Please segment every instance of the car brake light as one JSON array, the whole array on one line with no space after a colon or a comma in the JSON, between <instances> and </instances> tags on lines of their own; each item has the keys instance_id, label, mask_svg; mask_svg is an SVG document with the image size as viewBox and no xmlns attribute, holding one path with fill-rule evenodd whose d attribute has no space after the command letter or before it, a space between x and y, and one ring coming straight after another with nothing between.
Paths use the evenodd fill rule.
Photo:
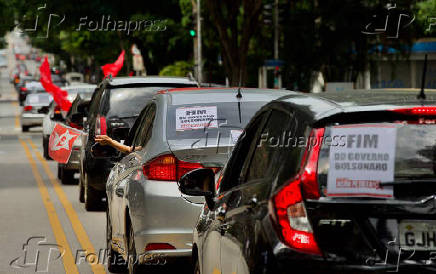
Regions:
<instances>
[{"instance_id":1,"label":"car brake light","mask_svg":"<svg viewBox=\"0 0 436 274\"><path fill-rule=\"evenodd\" d=\"M412 107L408 108L392 109L391 111L403 114L410 115L427 115L431 116L432 115L436 115L436 107Z\"/></svg>"},{"instance_id":2,"label":"car brake light","mask_svg":"<svg viewBox=\"0 0 436 274\"><path fill-rule=\"evenodd\" d=\"M54 109L54 114L61 114L61 107L58 105L56 105Z\"/></svg>"},{"instance_id":3,"label":"car brake light","mask_svg":"<svg viewBox=\"0 0 436 274\"><path fill-rule=\"evenodd\" d=\"M304 202L304 198L313 199L318 199L320 196L318 187L317 172L318 159L321 141L320 141L324 134L324 128L320 129L312 129L309 140L316 138L316 144L312 145L311 141L307 146L303 158L299 174L295 177L281 189L277 193L272 199L274 214L273 218L277 225L280 238L288 246L298 251L311 254L320 255L322 254L315 240L313 233L307 214Z\"/></svg>"},{"instance_id":4,"label":"car brake light","mask_svg":"<svg viewBox=\"0 0 436 274\"><path fill-rule=\"evenodd\" d=\"M97 135L105 135L107 134L107 130L106 117L98 115L97 116L96 123L95 127L96 126L95 130Z\"/></svg>"},{"instance_id":5,"label":"car brake light","mask_svg":"<svg viewBox=\"0 0 436 274\"><path fill-rule=\"evenodd\" d=\"M70 122L68 123L70 127L75 128L80 130L84 128L75 123L71 122Z\"/></svg>"},{"instance_id":6,"label":"car brake light","mask_svg":"<svg viewBox=\"0 0 436 274\"><path fill-rule=\"evenodd\" d=\"M30 111L34 108L33 107L29 105L30 106L24 106L24 111Z\"/></svg>"},{"instance_id":7,"label":"car brake light","mask_svg":"<svg viewBox=\"0 0 436 274\"><path fill-rule=\"evenodd\" d=\"M20 87L20 91L25 92L27 92L27 88L25 87Z\"/></svg>"},{"instance_id":8,"label":"car brake light","mask_svg":"<svg viewBox=\"0 0 436 274\"><path fill-rule=\"evenodd\" d=\"M159 156L158 157L148 162L143 165L143 173L146 178L150 180L173 181L178 181L181 176L194 169L203 168L202 164L196 163L192 163L179 160L172 154L165 155Z\"/></svg>"},{"instance_id":9,"label":"car brake light","mask_svg":"<svg viewBox=\"0 0 436 274\"><path fill-rule=\"evenodd\" d=\"M175 247L170 244L166 243L150 243L146 245L145 251L157 250L170 249L176 249Z\"/></svg>"}]
</instances>

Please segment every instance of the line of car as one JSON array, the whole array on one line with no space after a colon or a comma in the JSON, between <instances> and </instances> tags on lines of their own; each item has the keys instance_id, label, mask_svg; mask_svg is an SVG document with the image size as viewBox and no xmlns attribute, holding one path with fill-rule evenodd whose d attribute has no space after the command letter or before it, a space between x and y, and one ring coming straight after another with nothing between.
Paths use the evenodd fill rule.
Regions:
<instances>
[{"instance_id":1,"label":"line of car","mask_svg":"<svg viewBox=\"0 0 436 274\"><path fill-rule=\"evenodd\" d=\"M436 247L436 242L432 244L434 216L434 195L430 187L417 189L413 182L419 178L426 185L435 179L432 167L435 130L431 128L436 116L435 101L421 102L413 91L352 91L346 96L341 93L313 95L281 90L215 87L197 87L197 83L186 78L156 77L117 77L106 79L96 87L91 96L77 96L70 111L58 121L82 131L68 164L59 166L59 176L63 183L74 183L74 173L79 173L78 197L87 210L106 210L107 226L108 269L113 272L139 273L145 265L190 258L194 273L265 273L308 272L379 271L396 270L399 266L423 271L436 269L425 259ZM369 136L373 128L396 128L395 167L392 196L387 199L364 194L335 196L329 190L330 146L323 143L314 146L307 142L291 145L293 138L314 139L327 138L336 128L347 127L361 127L360 132ZM132 149L127 155L95 142L95 135L107 135ZM404 235L408 235L408 251L421 247L404 261L400 260L404 250ZM390 243L400 238L403 249L391 248ZM415 223L426 224L413 229Z\"/></svg>"}]
</instances>

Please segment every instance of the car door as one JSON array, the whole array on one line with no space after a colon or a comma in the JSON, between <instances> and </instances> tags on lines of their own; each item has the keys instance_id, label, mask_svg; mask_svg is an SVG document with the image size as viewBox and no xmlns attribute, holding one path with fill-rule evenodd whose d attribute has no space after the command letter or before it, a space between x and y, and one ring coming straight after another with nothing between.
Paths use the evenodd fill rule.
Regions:
<instances>
[{"instance_id":1,"label":"car door","mask_svg":"<svg viewBox=\"0 0 436 274\"><path fill-rule=\"evenodd\" d=\"M277 110L272 110L263 129L259 127L258 131L252 140L242 166L238 183L227 191L222 199L226 206L226 212L222 212L223 218L221 233L221 259L222 273L256 273L260 272L262 256L260 248L262 245L259 231L263 219L268 216L268 201L273 181L284 160L280 158L280 151L287 148L287 139L282 136L289 137L289 131L292 135L292 114Z\"/></svg>"},{"instance_id":2,"label":"car door","mask_svg":"<svg viewBox=\"0 0 436 274\"><path fill-rule=\"evenodd\" d=\"M111 212L113 224L113 230L115 235L122 241L124 234L124 213L125 203L124 198L125 190L130 169L138 162L137 157L138 157L137 153L133 152L127 155L120 160L112 170L116 174L112 174L113 181L111 183ZM132 142L127 144L134 146L141 139L141 135L147 125L144 122L148 113L149 108L147 106L138 118L138 123L135 123L136 128L132 128L131 134L133 134Z\"/></svg>"},{"instance_id":3,"label":"car door","mask_svg":"<svg viewBox=\"0 0 436 274\"><path fill-rule=\"evenodd\" d=\"M227 268L222 264L227 264L229 259L230 254L223 254L221 251L221 241L224 217L227 210L227 200L224 199L229 192L228 190L233 188L238 185L241 169L244 162L244 156L248 153L250 145L254 136L256 136L259 130L263 126L264 120L263 116L260 116L250 125L240 138L240 140L235 147L231 157L224 170L222 179L219 183L219 188L217 197L215 199L215 205L213 209L211 208L207 218L208 228L204 233L202 237L201 248L200 254L202 263L202 273L226 273L222 270ZM222 256L226 257L223 261Z\"/></svg>"}]
</instances>

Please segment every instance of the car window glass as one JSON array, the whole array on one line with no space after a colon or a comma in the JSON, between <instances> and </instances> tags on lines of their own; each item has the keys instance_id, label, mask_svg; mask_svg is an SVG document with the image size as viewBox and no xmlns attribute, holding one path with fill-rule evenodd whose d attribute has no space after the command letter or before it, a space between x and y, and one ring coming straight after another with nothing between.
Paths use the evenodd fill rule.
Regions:
<instances>
[{"instance_id":1,"label":"car window glass","mask_svg":"<svg viewBox=\"0 0 436 274\"><path fill-rule=\"evenodd\" d=\"M247 157L243 167L247 166L247 172L243 182L262 179L273 176L275 174L270 170L280 166L279 155L282 150L292 149L288 145L292 145L290 137L293 133L288 131L291 117L284 112L276 110L273 110L258 140L254 145L254 152L252 155L251 159Z\"/></svg>"},{"instance_id":2,"label":"car window glass","mask_svg":"<svg viewBox=\"0 0 436 274\"><path fill-rule=\"evenodd\" d=\"M155 118L156 108L157 107L153 104L152 104L149 109L146 116L144 118L143 122L143 126L140 131L137 138L134 143L135 147L141 148L145 147L151 137L154 118Z\"/></svg>"},{"instance_id":3,"label":"car window glass","mask_svg":"<svg viewBox=\"0 0 436 274\"><path fill-rule=\"evenodd\" d=\"M243 165L251 150L251 148L260 136L260 132L262 131L265 121L265 116L268 116L268 111L262 115L258 116L245 130L242 136L240 136L239 140L234 149L232 153L232 156L226 166L227 167L231 166L233 168L227 168L222 178L220 189L220 193L226 191L240 184L240 179L243 174Z\"/></svg>"},{"instance_id":4,"label":"car window glass","mask_svg":"<svg viewBox=\"0 0 436 274\"><path fill-rule=\"evenodd\" d=\"M133 138L130 143L130 141L129 140L128 144L132 143L131 144L136 146L136 144L140 142L141 134L144 131L145 125L146 127L145 122L144 122L148 113L150 106L146 106L145 108L135 122L134 125L131 130Z\"/></svg>"}]
</instances>

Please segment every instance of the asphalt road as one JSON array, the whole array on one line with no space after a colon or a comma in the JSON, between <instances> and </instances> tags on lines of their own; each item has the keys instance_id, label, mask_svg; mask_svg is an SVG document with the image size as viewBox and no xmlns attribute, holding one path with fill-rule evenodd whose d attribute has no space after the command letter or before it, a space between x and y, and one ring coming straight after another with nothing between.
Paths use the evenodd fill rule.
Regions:
<instances>
[{"instance_id":1,"label":"asphalt road","mask_svg":"<svg viewBox=\"0 0 436 274\"><path fill-rule=\"evenodd\" d=\"M16 100L17 96L13 85L9 83L9 72L11 68L0 70L0 230L0 274L5 273L108 273L106 265L106 221L105 212L86 212L83 205L78 200L78 185L62 185L57 178L57 163L53 161L46 161L42 156L42 127L32 128L28 133L22 133L19 118L21 110ZM192 273L188 263L176 264L158 268L146 268L146 273ZM37 64L32 61L26 61L29 71L33 72L37 70ZM15 61L11 53L9 63L10 67L14 66Z\"/></svg>"},{"instance_id":2,"label":"asphalt road","mask_svg":"<svg viewBox=\"0 0 436 274\"><path fill-rule=\"evenodd\" d=\"M105 237L106 218L104 212L86 212L83 206L78 200L78 189L76 185L61 185L57 178L57 163L42 159L42 147L41 128L34 128L28 133L22 133L19 121L20 108L15 100L16 94L12 85L8 81L8 70L2 70L0 81L0 214L0 241L3 245L0 249L0 273L33 273L37 272L60 273L102 273L106 272L104 253L106 244ZM99 263L91 263L84 261L88 253L91 261L100 253ZM27 65L35 67L35 64L29 64L30 60Z\"/></svg>"}]
</instances>

